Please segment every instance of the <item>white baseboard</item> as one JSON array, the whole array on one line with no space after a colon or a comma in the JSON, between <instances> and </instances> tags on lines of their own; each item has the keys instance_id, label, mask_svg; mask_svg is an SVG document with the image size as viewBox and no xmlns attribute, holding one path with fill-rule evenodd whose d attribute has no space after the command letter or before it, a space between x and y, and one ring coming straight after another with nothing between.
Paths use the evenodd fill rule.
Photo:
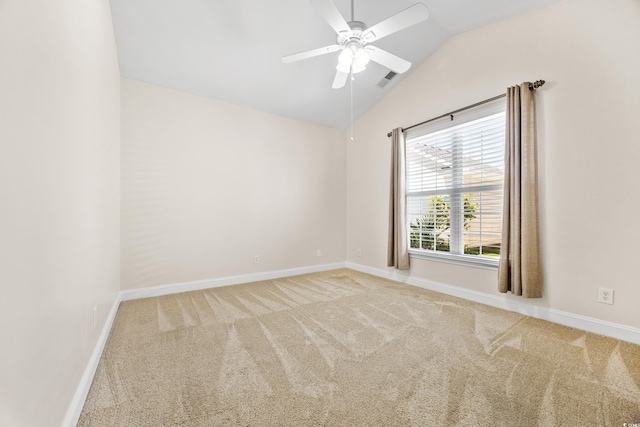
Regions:
<instances>
[{"instance_id":1,"label":"white baseboard","mask_svg":"<svg viewBox=\"0 0 640 427\"><path fill-rule=\"evenodd\" d=\"M106 320L96 344L79 383L77 387L62 424L63 427L76 427L96 372L100 359L119 307L121 300L121 293L118 293Z\"/></svg>"},{"instance_id":2,"label":"white baseboard","mask_svg":"<svg viewBox=\"0 0 640 427\"><path fill-rule=\"evenodd\" d=\"M194 291L219 287L280 278L316 272L327 271L346 267L346 262L337 262L339 263L324 264L320 265L281 270L272 271L205 280L158 286L139 289L121 291L121 300L125 301L144 298L168 295L177 293Z\"/></svg>"},{"instance_id":3,"label":"white baseboard","mask_svg":"<svg viewBox=\"0 0 640 427\"><path fill-rule=\"evenodd\" d=\"M519 313L536 318L546 320L566 326L618 339L640 345L640 329L588 317L550 308L537 306L531 303L508 300L505 296L493 295L449 285L433 282L410 276L397 270L384 270L358 264L346 262L347 268L419 287L510 311Z\"/></svg>"}]
</instances>

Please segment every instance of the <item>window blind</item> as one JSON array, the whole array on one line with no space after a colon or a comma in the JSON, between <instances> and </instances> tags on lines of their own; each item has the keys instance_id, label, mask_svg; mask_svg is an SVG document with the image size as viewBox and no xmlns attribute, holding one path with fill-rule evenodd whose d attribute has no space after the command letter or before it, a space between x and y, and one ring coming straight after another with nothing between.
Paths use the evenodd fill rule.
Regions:
<instances>
[{"instance_id":1,"label":"window blind","mask_svg":"<svg viewBox=\"0 0 640 427\"><path fill-rule=\"evenodd\" d=\"M492 257L499 256L502 207L502 190L504 170L504 138L505 114L504 100L499 100L468 112L408 133L406 140L406 168L408 216L410 248L429 251L447 252L456 255L474 255Z\"/></svg>"}]
</instances>

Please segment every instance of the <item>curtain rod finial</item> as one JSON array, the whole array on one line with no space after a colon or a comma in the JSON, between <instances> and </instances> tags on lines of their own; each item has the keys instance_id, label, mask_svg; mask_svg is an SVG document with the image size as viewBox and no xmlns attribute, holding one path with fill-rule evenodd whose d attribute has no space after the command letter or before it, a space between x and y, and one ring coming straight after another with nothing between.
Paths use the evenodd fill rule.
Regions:
<instances>
[{"instance_id":1,"label":"curtain rod finial","mask_svg":"<svg viewBox=\"0 0 640 427\"><path fill-rule=\"evenodd\" d=\"M533 83L531 83L529 84L529 88L530 90L534 90L537 89L545 84L545 81L543 80L538 80Z\"/></svg>"},{"instance_id":2,"label":"curtain rod finial","mask_svg":"<svg viewBox=\"0 0 640 427\"><path fill-rule=\"evenodd\" d=\"M393 131L387 133L387 137L391 137L393 133ZM401 132L404 132L404 129L403 128L399 128Z\"/></svg>"}]
</instances>

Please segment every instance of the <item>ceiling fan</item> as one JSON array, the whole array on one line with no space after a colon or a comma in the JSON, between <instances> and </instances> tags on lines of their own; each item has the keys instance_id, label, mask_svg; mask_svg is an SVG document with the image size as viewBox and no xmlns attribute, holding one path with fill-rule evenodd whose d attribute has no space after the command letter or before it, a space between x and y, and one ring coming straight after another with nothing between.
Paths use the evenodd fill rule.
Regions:
<instances>
[{"instance_id":1,"label":"ceiling fan","mask_svg":"<svg viewBox=\"0 0 640 427\"><path fill-rule=\"evenodd\" d=\"M331 0L309 0L320 14L337 33L337 39L336 44L291 55L282 58L283 63L289 63L329 53L340 51L336 73L332 87L336 89L343 87L350 73L354 74L363 71L370 59L399 74L405 72L410 68L411 63L388 52L369 44L389 35L423 21L427 19L429 15L428 7L421 3L417 3L371 27L367 27L363 22L355 21L353 17L353 0L351 0L351 21L347 22L342 16Z\"/></svg>"}]
</instances>

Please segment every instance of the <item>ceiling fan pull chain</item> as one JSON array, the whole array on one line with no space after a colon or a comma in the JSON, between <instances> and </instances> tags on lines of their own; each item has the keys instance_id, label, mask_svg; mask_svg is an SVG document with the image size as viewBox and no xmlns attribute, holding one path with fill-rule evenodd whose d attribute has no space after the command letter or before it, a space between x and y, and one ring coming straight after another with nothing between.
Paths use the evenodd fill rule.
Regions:
<instances>
[{"instance_id":1,"label":"ceiling fan pull chain","mask_svg":"<svg viewBox=\"0 0 640 427\"><path fill-rule=\"evenodd\" d=\"M354 115L353 94L354 77L350 73L350 81L351 79L350 86L350 98L351 128L351 133L350 140L353 141L354 139L353 133Z\"/></svg>"}]
</instances>

